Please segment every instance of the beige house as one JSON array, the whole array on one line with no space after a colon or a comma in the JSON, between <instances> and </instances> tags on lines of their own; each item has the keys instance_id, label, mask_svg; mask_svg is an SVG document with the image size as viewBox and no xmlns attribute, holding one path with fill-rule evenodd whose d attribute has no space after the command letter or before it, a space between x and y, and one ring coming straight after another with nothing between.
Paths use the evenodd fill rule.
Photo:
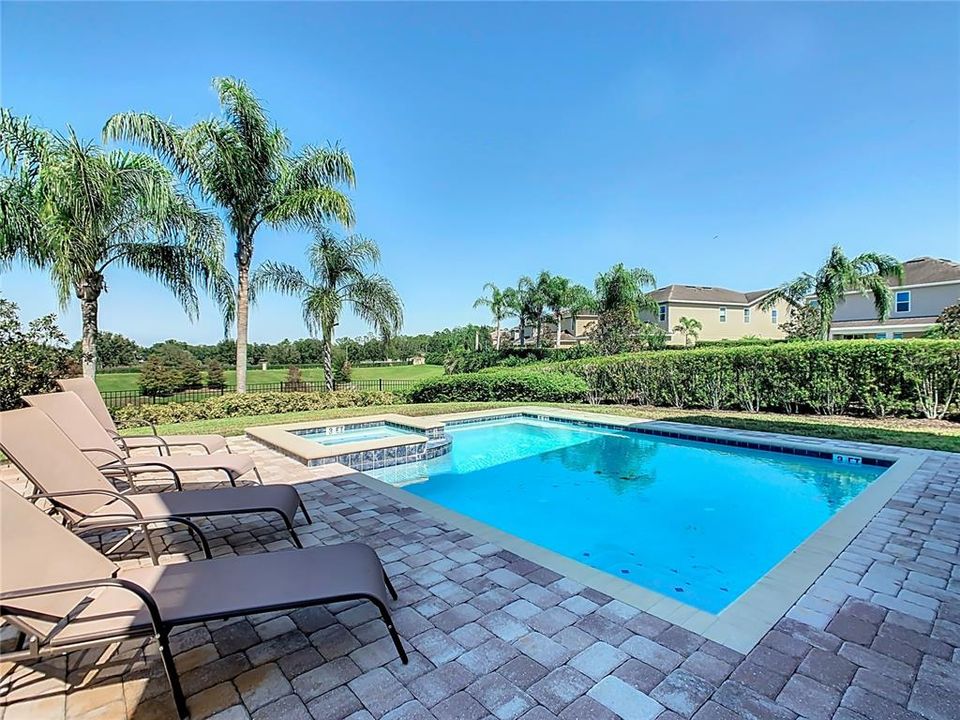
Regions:
<instances>
[{"instance_id":1,"label":"beige house","mask_svg":"<svg viewBox=\"0 0 960 720\"><path fill-rule=\"evenodd\" d=\"M892 310L887 320L882 322L878 318L871 297L854 292L847 293L843 302L838 305L830 329L829 338L834 339L876 338L881 339L900 339L920 336L934 324L942 310L960 301L960 263L945 259L923 257L903 262L903 282L891 281Z\"/></svg>"},{"instance_id":2,"label":"beige house","mask_svg":"<svg viewBox=\"0 0 960 720\"><path fill-rule=\"evenodd\" d=\"M711 341L751 337L780 339L785 337L780 325L790 318L791 306L784 301L778 301L772 308L765 310L760 307L770 290L743 292L716 287L673 284L653 291L650 295L659 305L658 316L645 318L658 325L670 335L668 343L681 346L685 341L684 335L672 331L683 317L698 320L702 326L697 339Z\"/></svg>"}]
</instances>

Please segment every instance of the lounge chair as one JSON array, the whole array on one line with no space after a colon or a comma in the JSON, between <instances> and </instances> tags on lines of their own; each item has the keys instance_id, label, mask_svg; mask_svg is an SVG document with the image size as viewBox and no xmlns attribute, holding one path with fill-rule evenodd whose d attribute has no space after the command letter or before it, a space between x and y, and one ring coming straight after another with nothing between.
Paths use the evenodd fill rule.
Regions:
<instances>
[{"instance_id":1,"label":"lounge chair","mask_svg":"<svg viewBox=\"0 0 960 720\"><path fill-rule=\"evenodd\" d=\"M105 645L132 638L152 637L156 640L180 719L189 715L167 638L174 627L197 622L352 600L369 600L377 607L404 665L408 660L387 608L388 596L397 597L373 548L357 543L204 560L154 567L122 569L5 485L0 484L0 616L23 634L21 649L4 654L4 659L15 662L53 656L96 645Z\"/></svg>"},{"instance_id":2,"label":"lounge chair","mask_svg":"<svg viewBox=\"0 0 960 720\"><path fill-rule=\"evenodd\" d=\"M152 434L143 436L121 436L101 394L94 381L88 378L77 378L63 379L56 381L63 391L74 391L93 414L99 423L122 448L129 450L146 448L157 449L160 454L170 454L170 447L201 447L208 453L223 451L230 452L229 448L224 437L219 435L192 435L164 436L158 435L155 426L147 420L136 420L144 425L151 427Z\"/></svg>"},{"instance_id":3,"label":"lounge chair","mask_svg":"<svg viewBox=\"0 0 960 720\"><path fill-rule=\"evenodd\" d=\"M148 473L170 473L177 490L183 489L180 473L216 470L224 472L232 485L236 487L236 479L252 471L262 486L262 480L251 456L228 453L215 453L207 455L130 456L115 444L112 438L103 428L77 394L71 391L22 397L27 404L43 411L54 421L73 443L85 453L103 473L111 477L121 477L133 484L137 475Z\"/></svg>"},{"instance_id":4,"label":"lounge chair","mask_svg":"<svg viewBox=\"0 0 960 720\"><path fill-rule=\"evenodd\" d=\"M72 530L78 533L89 531L101 532L113 528L126 528L130 531L107 552L115 551L138 530L143 533L147 550L155 565L158 561L149 530L150 524L171 523L185 525L195 536L208 558L209 547L201 530L193 524L192 519L218 515L274 512L280 515L296 547L303 547L292 525L297 509L301 509L309 524L310 520L297 489L288 485L277 485L196 490L190 492L120 493L46 414L34 407L0 413L0 448L39 492L31 499L45 498L51 502Z\"/></svg>"}]
</instances>

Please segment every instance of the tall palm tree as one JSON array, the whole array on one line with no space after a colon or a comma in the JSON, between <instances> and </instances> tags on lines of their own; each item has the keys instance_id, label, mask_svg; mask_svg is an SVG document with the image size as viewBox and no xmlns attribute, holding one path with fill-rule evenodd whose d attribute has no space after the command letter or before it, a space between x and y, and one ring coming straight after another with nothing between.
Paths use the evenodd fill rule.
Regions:
<instances>
[{"instance_id":1,"label":"tall palm tree","mask_svg":"<svg viewBox=\"0 0 960 720\"><path fill-rule=\"evenodd\" d=\"M528 315L536 324L537 347L542 347L543 342L542 333L542 328L547 307L548 295L553 278L551 274L545 270L540 273L532 284L526 298Z\"/></svg>"},{"instance_id":2,"label":"tall palm tree","mask_svg":"<svg viewBox=\"0 0 960 720\"><path fill-rule=\"evenodd\" d=\"M646 292L646 288L654 288L656 281L654 275L644 268L627 269L622 263L618 263L609 270L598 275L595 283L597 308L600 313L627 309L636 318L643 312L657 312L657 304Z\"/></svg>"},{"instance_id":3,"label":"tall palm tree","mask_svg":"<svg viewBox=\"0 0 960 720\"><path fill-rule=\"evenodd\" d=\"M191 318L198 313L197 283L212 291L229 314L229 280L223 268L223 240L221 224L215 216L199 210L189 195L178 188L171 172L150 155L118 151L108 152L95 143L80 140L71 128L63 135L33 126L29 120L2 110L0 114L0 145L5 173L0 183L0 263L6 264L15 259L48 270L62 306L66 308L72 294L79 298L82 321L82 358L84 375L93 379L96 373L99 300L107 289L106 274L110 268L127 267L153 278L173 293Z\"/></svg>"},{"instance_id":4,"label":"tall palm tree","mask_svg":"<svg viewBox=\"0 0 960 720\"><path fill-rule=\"evenodd\" d=\"M378 274L371 273L367 270L380 262L380 249L372 240L356 235L340 238L320 223L313 225L314 239L306 253L312 279L290 264L267 261L254 272L251 284L254 298L263 289L270 289L301 298L304 321L309 332L315 336L318 332L322 336L324 372L327 389L331 391L334 387L332 356L335 329L344 310L348 308L385 338L397 333L402 325L403 303L390 281Z\"/></svg>"},{"instance_id":5,"label":"tall palm tree","mask_svg":"<svg viewBox=\"0 0 960 720\"><path fill-rule=\"evenodd\" d=\"M483 286L483 290L488 294L481 297L476 300L473 305L474 308L483 307L489 308L495 323L496 331L496 349L499 350L501 343L500 333L502 320L509 316L510 311L509 302L509 295L505 290L501 290L496 284L489 282Z\"/></svg>"},{"instance_id":6,"label":"tall palm tree","mask_svg":"<svg viewBox=\"0 0 960 720\"><path fill-rule=\"evenodd\" d=\"M820 337L827 338L836 308L843 302L845 293L850 291L872 296L875 309L881 322L888 317L892 306L892 299L888 279L902 281L903 271L901 264L894 256L869 251L849 259L840 246L833 246L828 258L815 274L803 273L793 280L783 284L768 295L761 305L762 309L768 309L782 299L794 307L803 307L812 298L818 313Z\"/></svg>"},{"instance_id":7,"label":"tall palm tree","mask_svg":"<svg viewBox=\"0 0 960 720\"><path fill-rule=\"evenodd\" d=\"M104 127L104 138L136 142L150 148L184 177L188 184L224 210L228 224L236 239L236 358L237 392L245 392L246 383L250 274L257 231L265 224L274 228L305 227L309 222L335 220L349 227L354 219L351 201L338 187L353 185L355 179L353 165L347 153L338 146L317 147L309 145L290 155L290 144L283 131L271 123L261 103L243 82L229 78L216 78L213 83L219 97L222 117L204 120L184 129L149 113L123 113L113 116Z\"/></svg>"}]
</instances>

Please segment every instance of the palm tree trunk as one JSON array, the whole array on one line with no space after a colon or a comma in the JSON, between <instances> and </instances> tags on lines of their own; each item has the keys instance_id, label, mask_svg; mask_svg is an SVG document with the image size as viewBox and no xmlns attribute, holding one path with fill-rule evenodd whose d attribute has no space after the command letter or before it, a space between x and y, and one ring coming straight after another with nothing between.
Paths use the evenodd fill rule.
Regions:
<instances>
[{"instance_id":1,"label":"palm tree trunk","mask_svg":"<svg viewBox=\"0 0 960 720\"><path fill-rule=\"evenodd\" d=\"M556 314L557 325L556 332L556 348L560 348L561 342L561 331L562 315L559 310Z\"/></svg>"},{"instance_id":2,"label":"palm tree trunk","mask_svg":"<svg viewBox=\"0 0 960 720\"><path fill-rule=\"evenodd\" d=\"M324 331L323 336L323 359L325 383L328 391L334 391L334 381L332 363L332 333L328 331Z\"/></svg>"},{"instance_id":3,"label":"palm tree trunk","mask_svg":"<svg viewBox=\"0 0 960 720\"><path fill-rule=\"evenodd\" d=\"M499 351L501 346L501 322L499 318L497 318L496 323L496 350Z\"/></svg>"},{"instance_id":4,"label":"palm tree trunk","mask_svg":"<svg viewBox=\"0 0 960 720\"><path fill-rule=\"evenodd\" d=\"M252 247L252 238L237 237L238 245L236 255L238 277L237 290L237 306L236 310L237 324L236 347L236 392L245 394L247 383L247 354L249 311L249 280L250 262Z\"/></svg>"},{"instance_id":5,"label":"palm tree trunk","mask_svg":"<svg viewBox=\"0 0 960 720\"><path fill-rule=\"evenodd\" d=\"M83 281L77 292L80 300L82 324L82 337L81 342L83 377L91 379L95 379L97 364L98 303L99 296L101 289L101 284L94 280Z\"/></svg>"},{"instance_id":6,"label":"palm tree trunk","mask_svg":"<svg viewBox=\"0 0 960 720\"><path fill-rule=\"evenodd\" d=\"M525 322L525 318L521 316L520 319L520 346L525 348L525 331L526 327Z\"/></svg>"}]
</instances>

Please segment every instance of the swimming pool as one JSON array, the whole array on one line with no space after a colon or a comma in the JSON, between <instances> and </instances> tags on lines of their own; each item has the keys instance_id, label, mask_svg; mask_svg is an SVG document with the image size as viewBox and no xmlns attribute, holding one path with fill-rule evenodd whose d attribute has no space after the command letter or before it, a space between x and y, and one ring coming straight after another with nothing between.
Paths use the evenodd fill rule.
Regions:
<instances>
[{"instance_id":1,"label":"swimming pool","mask_svg":"<svg viewBox=\"0 0 960 720\"><path fill-rule=\"evenodd\" d=\"M301 434L304 439L330 446L369 441L393 437L407 436L416 434L413 429L406 429L384 424L371 427L350 428L334 427L327 428Z\"/></svg>"},{"instance_id":2,"label":"swimming pool","mask_svg":"<svg viewBox=\"0 0 960 720\"><path fill-rule=\"evenodd\" d=\"M604 426L576 425L524 417L446 426L453 441L451 453L433 460L369 471L374 477L535 544L712 614L723 610L886 470L884 466L839 464L829 460L634 433Z\"/></svg>"}]
</instances>

